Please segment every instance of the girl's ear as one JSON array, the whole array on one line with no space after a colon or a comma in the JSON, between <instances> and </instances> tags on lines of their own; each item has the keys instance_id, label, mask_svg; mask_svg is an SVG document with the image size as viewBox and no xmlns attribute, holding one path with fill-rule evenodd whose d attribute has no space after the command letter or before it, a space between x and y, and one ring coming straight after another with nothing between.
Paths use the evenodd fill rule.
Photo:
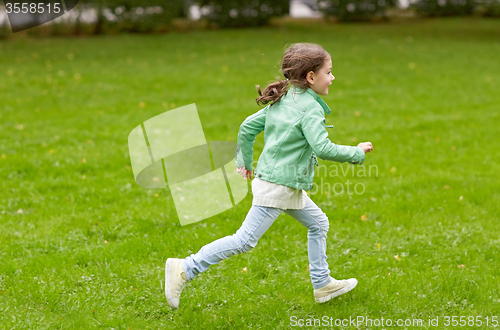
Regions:
<instances>
[{"instance_id":1,"label":"girl's ear","mask_svg":"<svg viewBox=\"0 0 500 330\"><path fill-rule=\"evenodd\" d=\"M314 73L313 71L309 71L306 76L306 79L310 85L314 84Z\"/></svg>"}]
</instances>

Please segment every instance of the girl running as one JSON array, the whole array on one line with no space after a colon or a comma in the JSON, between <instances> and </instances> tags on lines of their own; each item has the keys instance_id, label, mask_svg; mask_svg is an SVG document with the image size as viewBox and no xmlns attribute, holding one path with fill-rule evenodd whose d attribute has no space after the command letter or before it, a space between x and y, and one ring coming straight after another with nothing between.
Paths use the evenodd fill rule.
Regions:
<instances>
[{"instance_id":1,"label":"girl running","mask_svg":"<svg viewBox=\"0 0 500 330\"><path fill-rule=\"evenodd\" d=\"M331 55L318 44L298 43L292 45L285 50L281 63L281 71L285 78L268 85L262 93L258 85L259 96L256 100L258 104L267 106L244 120L239 129L236 154L236 168L245 180L253 178L253 146L257 135L264 130L265 145L259 159L252 184L253 201L252 206L241 226L235 234L221 238L202 247L199 252L183 259L171 258L166 260L165 292L168 303L173 308L178 308L181 292L187 283L214 264L233 255L246 252L255 247L258 241L269 228L282 211L288 214L308 228L308 251L310 275L316 302L322 303L351 290L357 285L357 279L337 280L331 277L327 261L326 242L329 225L328 217L309 197L305 191L311 190L317 158L339 162L348 162L352 164L362 164L365 158L365 153L372 151L374 146L369 142L360 143L355 147L334 144L330 141L325 126L325 113L330 114L331 110L319 95L326 95L333 80Z\"/></svg>"}]
</instances>

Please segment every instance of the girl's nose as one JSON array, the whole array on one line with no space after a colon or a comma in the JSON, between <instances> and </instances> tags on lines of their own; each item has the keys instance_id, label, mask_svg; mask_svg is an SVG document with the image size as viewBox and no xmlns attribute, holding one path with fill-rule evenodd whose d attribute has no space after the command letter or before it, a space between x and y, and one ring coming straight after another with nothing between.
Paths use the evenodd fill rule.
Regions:
<instances>
[{"instance_id":1,"label":"girl's nose","mask_svg":"<svg viewBox=\"0 0 500 330\"><path fill-rule=\"evenodd\" d=\"M332 74L332 81L336 79L335 78Z\"/></svg>"}]
</instances>

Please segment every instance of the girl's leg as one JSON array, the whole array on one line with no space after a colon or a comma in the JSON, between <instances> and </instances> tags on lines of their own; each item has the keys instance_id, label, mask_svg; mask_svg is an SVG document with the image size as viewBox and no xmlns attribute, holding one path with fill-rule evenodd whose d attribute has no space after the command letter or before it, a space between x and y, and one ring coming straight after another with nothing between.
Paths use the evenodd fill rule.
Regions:
<instances>
[{"instance_id":1,"label":"girl's leg","mask_svg":"<svg viewBox=\"0 0 500 330\"><path fill-rule=\"evenodd\" d=\"M312 283L314 289L322 288L330 282L330 270L327 262L326 247L326 240L329 227L329 221L325 213L307 196L306 206L302 209L289 209L284 211L308 228L308 250L310 274Z\"/></svg>"},{"instance_id":2,"label":"girl's leg","mask_svg":"<svg viewBox=\"0 0 500 330\"><path fill-rule=\"evenodd\" d=\"M276 208L257 206L252 206L247 215L242 225L235 234L221 238L202 247L198 253L190 255L181 261L188 281L190 281L200 273L206 271L210 265L217 264L222 260L228 258L232 255L247 252L256 245L258 241L271 225L283 210Z\"/></svg>"}]
</instances>

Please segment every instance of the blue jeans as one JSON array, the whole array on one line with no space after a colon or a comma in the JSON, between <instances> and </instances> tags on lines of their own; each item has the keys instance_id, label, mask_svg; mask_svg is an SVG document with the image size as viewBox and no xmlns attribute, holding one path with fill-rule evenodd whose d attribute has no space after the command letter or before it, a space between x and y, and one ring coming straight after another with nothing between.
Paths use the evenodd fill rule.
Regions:
<instances>
[{"instance_id":1,"label":"blue jeans","mask_svg":"<svg viewBox=\"0 0 500 330\"><path fill-rule=\"evenodd\" d=\"M314 290L320 288L329 283L330 279L330 272L327 261L326 248L326 240L329 227L329 222L325 213L306 195L307 200L304 209L292 209L284 210L277 208L257 206L253 205L249 211L242 225L235 234L218 239L202 247L198 253L190 255L181 261L186 274L187 280L190 281L200 273L206 271L210 265L217 264L222 260L236 254L247 252L256 246L258 241L269 228L282 211L284 212L297 220L306 227L308 228L308 250L310 275Z\"/></svg>"}]
</instances>

